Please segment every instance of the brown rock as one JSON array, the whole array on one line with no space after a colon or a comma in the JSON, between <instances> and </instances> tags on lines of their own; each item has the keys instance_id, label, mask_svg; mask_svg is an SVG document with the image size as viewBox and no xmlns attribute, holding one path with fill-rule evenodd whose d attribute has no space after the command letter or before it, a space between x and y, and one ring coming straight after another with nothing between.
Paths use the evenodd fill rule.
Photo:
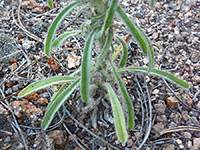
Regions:
<instances>
[{"instance_id":1,"label":"brown rock","mask_svg":"<svg viewBox=\"0 0 200 150\"><path fill-rule=\"evenodd\" d=\"M10 63L17 63L17 59L11 59L7 61Z\"/></svg>"},{"instance_id":2,"label":"brown rock","mask_svg":"<svg viewBox=\"0 0 200 150\"><path fill-rule=\"evenodd\" d=\"M159 132L163 130L164 128L164 124L162 123L159 123L155 124L152 128L157 132Z\"/></svg>"},{"instance_id":3,"label":"brown rock","mask_svg":"<svg viewBox=\"0 0 200 150\"><path fill-rule=\"evenodd\" d=\"M31 115L40 116L38 115L43 115L43 111L35 106L33 103L26 101L14 101L10 103L11 108L16 116L19 117L19 118L24 116L25 113L29 118Z\"/></svg>"},{"instance_id":4,"label":"brown rock","mask_svg":"<svg viewBox=\"0 0 200 150\"><path fill-rule=\"evenodd\" d=\"M51 69L55 72L59 71L60 67L60 65L53 59L55 58L49 58L48 60L48 64L49 64Z\"/></svg>"},{"instance_id":5,"label":"brown rock","mask_svg":"<svg viewBox=\"0 0 200 150\"><path fill-rule=\"evenodd\" d=\"M177 97L168 97L166 100L167 105L169 109L177 109L179 101L175 98Z\"/></svg>"},{"instance_id":6,"label":"brown rock","mask_svg":"<svg viewBox=\"0 0 200 150\"><path fill-rule=\"evenodd\" d=\"M77 147L73 150L83 150L79 147Z\"/></svg>"},{"instance_id":7,"label":"brown rock","mask_svg":"<svg viewBox=\"0 0 200 150\"><path fill-rule=\"evenodd\" d=\"M51 131L49 135L54 141L55 145L60 146L64 145L66 140L64 136L64 132L60 130L54 130L52 131Z\"/></svg>"},{"instance_id":8,"label":"brown rock","mask_svg":"<svg viewBox=\"0 0 200 150\"><path fill-rule=\"evenodd\" d=\"M36 93L32 93L24 97L25 99L32 100L36 102L41 105L47 105L48 104L48 100L47 99L42 97Z\"/></svg>"},{"instance_id":9,"label":"brown rock","mask_svg":"<svg viewBox=\"0 0 200 150\"><path fill-rule=\"evenodd\" d=\"M132 138L128 139L127 143L127 147L132 147L134 143L132 139L130 139Z\"/></svg>"}]
</instances>

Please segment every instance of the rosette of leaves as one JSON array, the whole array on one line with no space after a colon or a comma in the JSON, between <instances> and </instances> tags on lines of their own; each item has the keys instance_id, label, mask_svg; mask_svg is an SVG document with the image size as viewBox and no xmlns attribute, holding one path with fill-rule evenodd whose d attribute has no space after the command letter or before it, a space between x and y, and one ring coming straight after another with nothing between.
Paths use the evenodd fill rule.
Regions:
<instances>
[{"instance_id":1,"label":"rosette of leaves","mask_svg":"<svg viewBox=\"0 0 200 150\"><path fill-rule=\"evenodd\" d=\"M138 71L162 77L182 88L186 90L189 88L189 84L182 80L167 72L153 68L154 56L152 45L148 38L142 29L131 21L127 15L119 5L117 0L90 0L86 1L82 0L78 0L68 5L62 10L59 13L49 28L45 43L45 52L47 56L51 56L51 50L58 48L68 37L81 33L86 36L86 41L84 46L80 73L80 77L76 77L80 71L69 76L61 76L51 77L44 80L40 80L29 85L20 92L18 96L23 97L40 89L56 84L65 82L65 84L52 96L51 101L47 107L45 115L42 123L42 127L45 131L50 124L56 112L78 86L80 85L80 91L83 102L88 102L90 98L90 84L97 84L100 89L107 91L113 112L115 128L119 141L126 142L128 138L127 128L130 129L134 129L134 111L132 102L120 76L120 72L125 71L129 71L133 72ZM120 37L115 35L114 31L117 26L112 23L115 16L119 18L124 23L128 30L143 52L148 55L149 62L148 67L124 67L127 59L127 47L125 41ZM77 30L63 33L57 37L55 37L56 32L63 19L77 6L79 6L79 12L77 12L77 16L81 11L86 12L85 21L80 28L83 30ZM123 49L121 58L118 65L111 59L114 54L113 47L114 38L117 38L121 44ZM125 118L121 104L112 86L116 82L120 91L122 102L125 107L126 116L126 120ZM92 59L91 53L95 43L99 55L96 59ZM92 83L91 82L91 76L96 73L100 73L102 79L93 79ZM155 1L149 0L149 4L153 6ZM71 85L67 85L70 81ZM126 121L127 119L127 127L126 126Z\"/></svg>"}]
</instances>

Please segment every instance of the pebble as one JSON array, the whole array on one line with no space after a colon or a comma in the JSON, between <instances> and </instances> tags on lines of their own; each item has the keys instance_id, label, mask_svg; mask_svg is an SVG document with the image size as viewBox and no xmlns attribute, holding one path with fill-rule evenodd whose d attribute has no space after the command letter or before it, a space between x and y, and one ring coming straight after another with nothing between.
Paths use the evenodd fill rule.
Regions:
<instances>
[{"instance_id":1,"label":"pebble","mask_svg":"<svg viewBox=\"0 0 200 150\"><path fill-rule=\"evenodd\" d=\"M200 148L200 138L194 138L193 141L193 145L196 150L199 150Z\"/></svg>"},{"instance_id":2,"label":"pebble","mask_svg":"<svg viewBox=\"0 0 200 150\"><path fill-rule=\"evenodd\" d=\"M162 101L158 101L162 103L154 104L155 109L158 113L163 114L165 113L166 107L165 103Z\"/></svg>"},{"instance_id":3,"label":"pebble","mask_svg":"<svg viewBox=\"0 0 200 150\"><path fill-rule=\"evenodd\" d=\"M192 52L191 59L191 61L194 63L198 63L196 62L200 61L200 53L198 53L194 52L193 54Z\"/></svg>"},{"instance_id":4,"label":"pebble","mask_svg":"<svg viewBox=\"0 0 200 150\"><path fill-rule=\"evenodd\" d=\"M187 132L184 132L183 135L186 139L191 139L192 136L191 133Z\"/></svg>"},{"instance_id":5,"label":"pebble","mask_svg":"<svg viewBox=\"0 0 200 150\"><path fill-rule=\"evenodd\" d=\"M156 31L155 34L154 32L152 36L154 40L157 40L159 35Z\"/></svg>"},{"instance_id":6,"label":"pebble","mask_svg":"<svg viewBox=\"0 0 200 150\"><path fill-rule=\"evenodd\" d=\"M54 130L50 132L49 135L54 141L55 145L60 146L64 145L66 140L66 138L64 136L64 132L61 130Z\"/></svg>"},{"instance_id":7,"label":"pebble","mask_svg":"<svg viewBox=\"0 0 200 150\"><path fill-rule=\"evenodd\" d=\"M178 102L177 98L173 96L174 97L170 96L172 97L168 97L166 100L167 105L169 109L177 109L179 101Z\"/></svg>"},{"instance_id":8,"label":"pebble","mask_svg":"<svg viewBox=\"0 0 200 150\"><path fill-rule=\"evenodd\" d=\"M8 115L9 114L7 110L8 109L5 109L0 103L0 115Z\"/></svg>"},{"instance_id":9,"label":"pebble","mask_svg":"<svg viewBox=\"0 0 200 150\"><path fill-rule=\"evenodd\" d=\"M157 122L164 122L162 123L167 122L167 117L164 115L158 115L156 118Z\"/></svg>"}]
</instances>

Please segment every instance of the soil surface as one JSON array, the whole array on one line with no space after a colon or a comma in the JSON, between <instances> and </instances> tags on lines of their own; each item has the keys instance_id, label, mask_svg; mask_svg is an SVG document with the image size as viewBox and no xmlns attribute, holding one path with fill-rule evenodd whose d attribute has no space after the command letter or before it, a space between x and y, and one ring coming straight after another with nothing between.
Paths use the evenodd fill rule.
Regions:
<instances>
[{"instance_id":1,"label":"soil surface","mask_svg":"<svg viewBox=\"0 0 200 150\"><path fill-rule=\"evenodd\" d=\"M86 104L82 102L78 87L75 91L59 110L47 131L41 130L41 122L45 113L46 107L49 102L51 97L63 84L55 85L23 98L18 98L17 95L21 90L29 84L40 79L58 75L68 75L78 70L81 64L82 51L86 39L78 35L67 39L62 46L53 52L50 60L44 53L44 43L48 28L59 11L72 1L68 1L58 0L54 2L54 9L50 10L47 1L41 0L18 1L2 0L0 2L0 117L0 149L5 150L48 150L61 149L78 150L82 149L93 150L101 150L118 149L122 150L137 149L142 144L144 150L200 150L200 144L200 38L200 2L196 0L158 0L153 8L150 8L147 2L140 0L132 0L120 1L119 3L134 23L140 26L148 36L153 45L155 57L154 68L167 71L188 82L191 85L188 91L182 89L161 78L141 73L136 73L124 72L121 76L126 86L133 103L135 111L135 126L133 130L128 130L129 138L127 143L120 143L117 139L114 127L114 121L110 104L108 98L102 98L95 86L91 88L93 96L90 103ZM148 66L148 59L142 52L133 39L127 43L128 49L128 58L126 66ZM79 17L75 17L80 7L76 7L70 14L66 16L59 28L57 34L58 35L66 31L70 31L80 29L85 17L84 12L79 14ZM116 29L116 33L125 40L129 34L124 25L116 16L114 23L124 30ZM94 59L97 55L95 49L92 53ZM114 86L120 98L119 90Z\"/></svg>"}]
</instances>

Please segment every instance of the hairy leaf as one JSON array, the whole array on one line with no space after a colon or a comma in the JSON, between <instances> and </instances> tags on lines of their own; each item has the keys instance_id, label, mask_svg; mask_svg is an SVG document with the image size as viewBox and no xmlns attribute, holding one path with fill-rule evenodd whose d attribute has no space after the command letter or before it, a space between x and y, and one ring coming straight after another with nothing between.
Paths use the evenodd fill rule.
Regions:
<instances>
[{"instance_id":1,"label":"hairy leaf","mask_svg":"<svg viewBox=\"0 0 200 150\"><path fill-rule=\"evenodd\" d=\"M118 74L115 70L113 65L112 62L110 62L114 76L116 81L121 93L123 101L125 105L127 112L128 123L128 127L129 129L133 129L134 125L134 111L133 107L132 102L124 85L122 80Z\"/></svg>"},{"instance_id":2,"label":"hairy leaf","mask_svg":"<svg viewBox=\"0 0 200 150\"><path fill-rule=\"evenodd\" d=\"M118 39L121 43L123 47L123 54L121 58L120 65L119 63L119 68L125 67L124 66L125 64L128 56L128 52L126 44L124 41L124 40L117 36Z\"/></svg>"},{"instance_id":3,"label":"hairy leaf","mask_svg":"<svg viewBox=\"0 0 200 150\"><path fill-rule=\"evenodd\" d=\"M125 24L130 32L133 36L142 49L145 54L148 54L149 58L149 70L151 70L153 65L154 60L152 59L154 58L153 49L151 44L147 36L146 35L139 26L137 26L134 24L132 22L126 14L121 8L119 5L117 8L117 13L121 19Z\"/></svg>"},{"instance_id":4,"label":"hairy leaf","mask_svg":"<svg viewBox=\"0 0 200 150\"><path fill-rule=\"evenodd\" d=\"M80 83L80 79L79 78L75 81L67 88L53 101L49 104L50 106L46 112L44 118L42 122L42 127L45 131L47 129L51 122L55 114L67 98L69 97L79 84Z\"/></svg>"},{"instance_id":5,"label":"hairy leaf","mask_svg":"<svg viewBox=\"0 0 200 150\"><path fill-rule=\"evenodd\" d=\"M99 33L98 37L101 37L103 33L111 24L116 10L118 5L118 1L120 0L112 0L109 8L106 14L106 15L105 19L104 24L100 32Z\"/></svg>"},{"instance_id":6,"label":"hairy leaf","mask_svg":"<svg viewBox=\"0 0 200 150\"><path fill-rule=\"evenodd\" d=\"M105 59L106 56L109 51L110 46L111 46L113 34L113 29L111 28L110 27L107 40L105 45L104 46L102 51L98 59L97 60L95 67L95 70L97 70L97 69L100 65L102 63L103 59Z\"/></svg>"},{"instance_id":7,"label":"hairy leaf","mask_svg":"<svg viewBox=\"0 0 200 150\"><path fill-rule=\"evenodd\" d=\"M66 32L62 34L55 39L52 44L52 50L56 49L57 48L62 45L62 44L65 40L71 36L73 36L81 32L81 30L73 30L75 31L67 32Z\"/></svg>"},{"instance_id":8,"label":"hairy leaf","mask_svg":"<svg viewBox=\"0 0 200 150\"><path fill-rule=\"evenodd\" d=\"M48 31L47 36L45 43L45 53L49 56L50 56L50 52L52 47L52 42L55 35L57 29L61 22L64 18L72 9L78 5L82 4L83 2L84 1L81 0L77 1L73 3L72 3L63 9L57 16L54 20L50 27Z\"/></svg>"},{"instance_id":9,"label":"hairy leaf","mask_svg":"<svg viewBox=\"0 0 200 150\"><path fill-rule=\"evenodd\" d=\"M73 81L77 78L73 77L65 76L57 76L55 77L50 77L46 79L40 80L33 83L32 83L22 90L18 95L19 97L23 97L28 95L38 90L45 88L54 84L62 83L63 82L68 82Z\"/></svg>"},{"instance_id":10,"label":"hairy leaf","mask_svg":"<svg viewBox=\"0 0 200 150\"><path fill-rule=\"evenodd\" d=\"M180 79L168 72L160 70L155 69L151 69L150 73L149 71L150 74L159 76L166 79L180 87L186 90L188 90L189 86L190 85L186 82ZM122 68L118 69L118 72L125 71L139 71L148 73L148 68L144 67L128 67L126 68Z\"/></svg>"},{"instance_id":11,"label":"hairy leaf","mask_svg":"<svg viewBox=\"0 0 200 150\"><path fill-rule=\"evenodd\" d=\"M111 103L114 119L114 120L115 129L117 134L118 140L121 142L125 142L123 143L127 142L128 136L128 134L126 128L125 120L122 108L120 103L117 97L117 96L114 91L110 85L111 84L105 83L105 85L107 88L109 95L109 96Z\"/></svg>"},{"instance_id":12,"label":"hairy leaf","mask_svg":"<svg viewBox=\"0 0 200 150\"><path fill-rule=\"evenodd\" d=\"M89 88L90 80L90 76L91 54L93 43L96 31L91 31L87 40L83 51L83 55L81 69L81 95L84 102L87 102L89 99Z\"/></svg>"}]
</instances>

